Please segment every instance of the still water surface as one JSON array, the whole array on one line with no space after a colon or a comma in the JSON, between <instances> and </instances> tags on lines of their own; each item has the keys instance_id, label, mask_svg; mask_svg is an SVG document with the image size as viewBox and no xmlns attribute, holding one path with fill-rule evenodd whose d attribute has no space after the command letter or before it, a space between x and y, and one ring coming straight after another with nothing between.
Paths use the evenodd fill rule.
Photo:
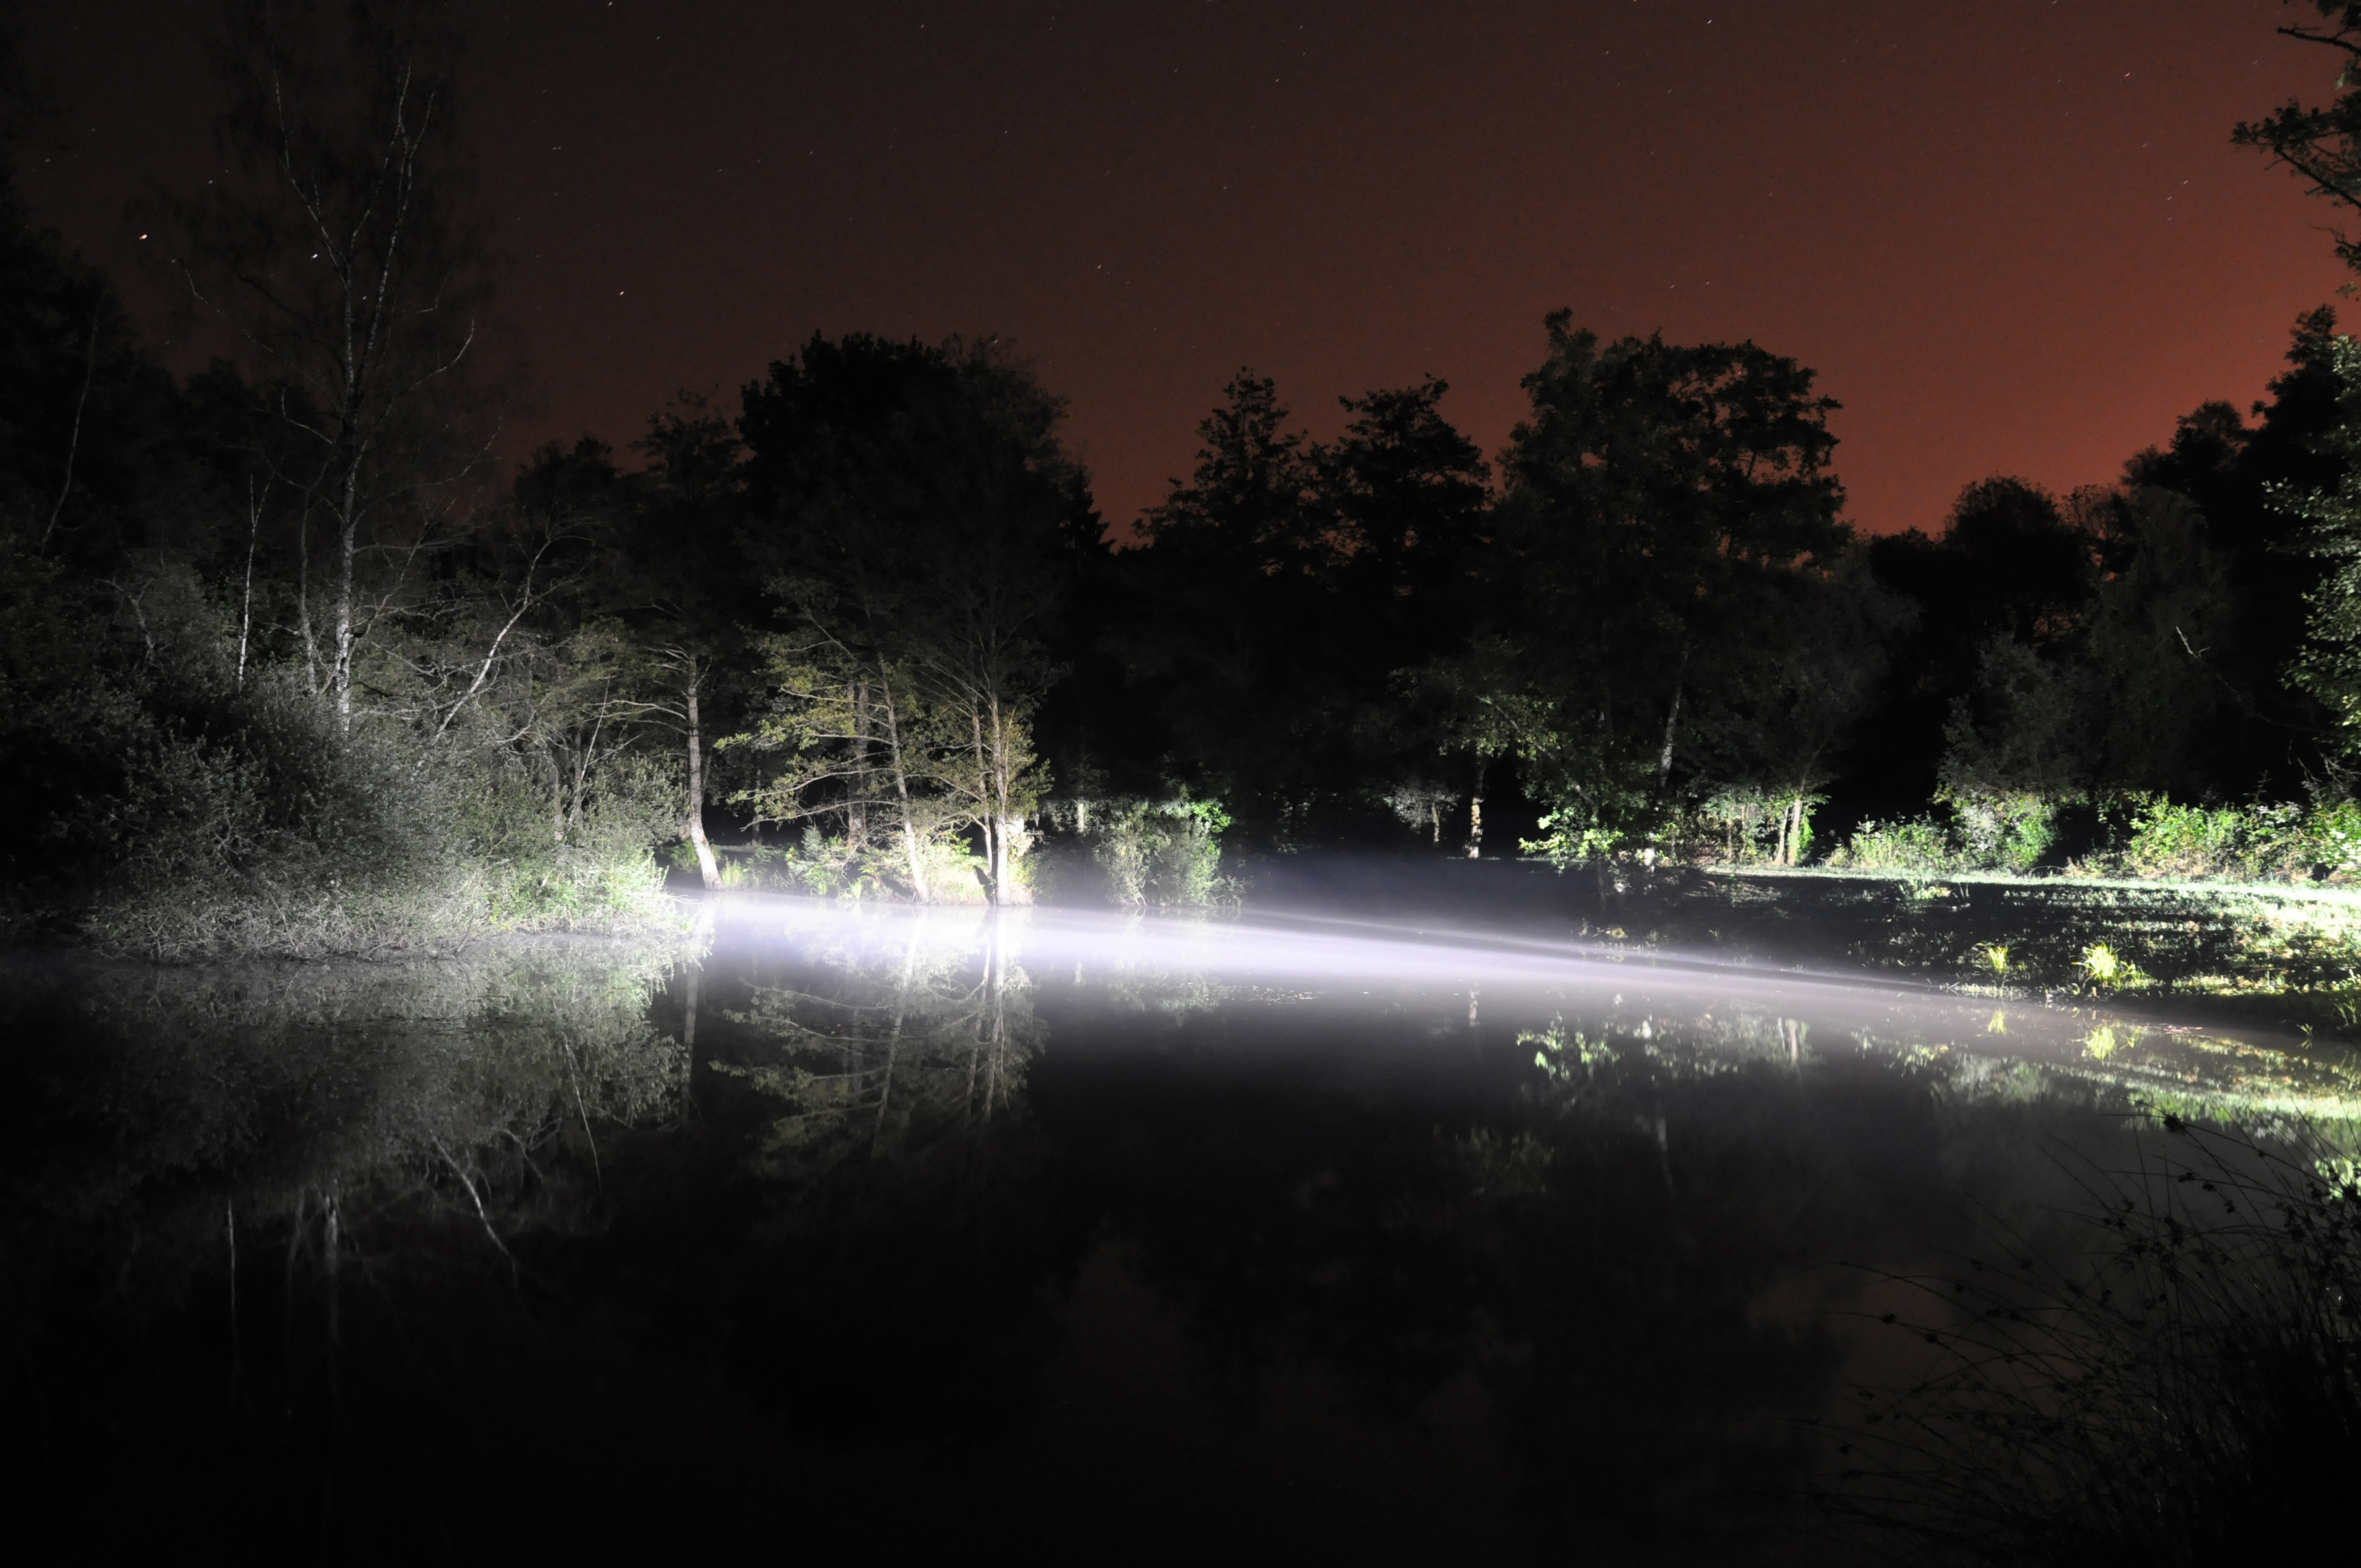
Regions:
<instances>
[{"instance_id":1,"label":"still water surface","mask_svg":"<svg viewBox=\"0 0 2361 1568\"><path fill-rule=\"evenodd\" d=\"M1588 948L1543 923L1507 936L1339 918L1194 920L743 901L719 905L690 950L550 940L447 963L168 970L17 959L6 977L0 1298L13 1353L5 1407L22 1528L74 1554L214 1541L325 1558L726 1549L852 1562L1029 1552L1138 1560L1794 1562L1826 1560L1810 1495L1831 1413L1859 1387L1909 1377L1909 1352L1876 1327L1883 1273L1942 1268L1993 1242L2071 1250L2087 1174L2127 1159L2143 1103L2285 1129L2339 1105L2335 1077L2290 1039L1850 978Z\"/></svg>"}]
</instances>

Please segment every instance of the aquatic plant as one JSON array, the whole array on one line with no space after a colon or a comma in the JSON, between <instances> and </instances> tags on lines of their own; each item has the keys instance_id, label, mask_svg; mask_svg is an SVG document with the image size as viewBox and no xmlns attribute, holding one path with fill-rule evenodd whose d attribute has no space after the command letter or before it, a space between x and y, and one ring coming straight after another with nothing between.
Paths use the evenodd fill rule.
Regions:
<instances>
[{"instance_id":1,"label":"aquatic plant","mask_svg":"<svg viewBox=\"0 0 2361 1568\"><path fill-rule=\"evenodd\" d=\"M2097 942L2086 947L2081 961L2081 969L2092 984L2104 988L2112 988L2122 983L2131 967L2106 942Z\"/></svg>"}]
</instances>

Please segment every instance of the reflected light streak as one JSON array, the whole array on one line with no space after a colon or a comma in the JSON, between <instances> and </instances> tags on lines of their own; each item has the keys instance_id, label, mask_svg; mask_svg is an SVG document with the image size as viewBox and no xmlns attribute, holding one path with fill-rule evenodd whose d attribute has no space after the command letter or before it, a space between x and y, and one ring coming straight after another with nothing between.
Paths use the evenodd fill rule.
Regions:
<instances>
[{"instance_id":1,"label":"reflected light streak","mask_svg":"<svg viewBox=\"0 0 2361 1568\"><path fill-rule=\"evenodd\" d=\"M1890 976L1773 969L1701 954L1628 949L1529 936L1298 915L1226 918L1032 907L866 905L765 894L730 894L718 902L713 927L717 947L743 951L782 947L807 958L856 964L882 962L907 952L979 964L994 949L1038 987L1078 993L1117 987L1144 1002L1159 992L1208 986L1231 993L1222 1000L1314 1003L1331 1009L1425 1007L1475 1023L1478 992L1486 1027L1539 1027L1559 1012L1634 1030L1743 1016L1787 1019L1819 1042L1942 1048L2066 1063L2090 1062L2086 1041L2111 1019L2128 1039L2157 1026L2092 1004L1963 994ZM2284 1046L2295 1036L2242 1028L2238 1035L2254 1045Z\"/></svg>"}]
</instances>

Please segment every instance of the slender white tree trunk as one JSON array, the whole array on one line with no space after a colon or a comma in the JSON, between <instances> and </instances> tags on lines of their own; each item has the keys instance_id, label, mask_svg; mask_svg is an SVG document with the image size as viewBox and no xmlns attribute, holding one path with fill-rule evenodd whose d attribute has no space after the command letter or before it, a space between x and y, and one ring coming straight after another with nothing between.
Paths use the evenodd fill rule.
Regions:
<instances>
[{"instance_id":1,"label":"slender white tree trunk","mask_svg":"<svg viewBox=\"0 0 2361 1568\"><path fill-rule=\"evenodd\" d=\"M260 507L253 493L252 482L249 478L249 550L246 560L236 668L236 684L241 689L247 661L250 638L254 564L258 536Z\"/></svg>"},{"instance_id":2,"label":"slender white tree trunk","mask_svg":"<svg viewBox=\"0 0 2361 1568\"><path fill-rule=\"evenodd\" d=\"M1677 726L1681 709L1682 695L1681 687L1676 685L1671 701L1659 762L1658 792L1660 796L1668 785L1674 758Z\"/></svg>"},{"instance_id":3,"label":"slender white tree trunk","mask_svg":"<svg viewBox=\"0 0 2361 1568\"><path fill-rule=\"evenodd\" d=\"M349 730L352 713L351 687L354 648L354 578L357 552L358 466L357 462L346 474L344 503L339 518L339 558L335 611L333 677L336 709L341 727Z\"/></svg>"},{"instance_id":4,"label":"slender white tree trunk","mask_svg":"<svg viewBox=\"0 0 2361 1568\"><path fill-rule=\"evenodd\" d=\"M1483 832L1481 815L1483 801L1484 764L1480 751L1475 761L1474 784L1470 803L1470 832L1466 847L1466 857L1472 860L1480 859Z\"/></svg>"},{"instance_id":5,"label":"slender white tree trunk","mask_svg":"<svg viewBox=\"0 0 2361 1568\"><path fill-rule=\"evenodd\" d=\"M320 674L317 638L312 617L309 589L309 559L310 517L308 501L298 519L299 568L298 597L298 633L303 648L307 690L316 699L323 688Z\"/></svg>"},{"instance_id":6,"label":"slender white tree trunk","mask_svg":"<svg viewBox=\"0 0 2361 1568\"><path fill-rule=\"evenodd\" d=\"M930 897L924 869L921 846L916 828L892 684L881 663L878 688L889 762L895 790L901 833L907 859L914 894L923 904Z\"/></svg>"},{"instance_id":7,"label":"slender white tree trunk","mask_svg":"<svg viewBox=\"0 0 2361 1568\"><path fill-rule=\"evenodd\" d=\"M697 855L703 884L709 891L720 886L718 864L705 829L702 814L704 794L697 666L694 656L687 659L686 733L689 798L686 828Z\"/></svg>"},{"instance_id":8,"label":"slender white tree trunk","mask_svg":"<svg viewBox=\"0 0 2361 1568\"><path fill-rule=\"evenodd\" d=\"M95 338L100 323L100 312L104 298L103 294L93 303L90 326L86 337L85 368L71 428L64 465L64 477L42 536L42 546L46 548L54 532L72 488L80 430L94 370Z\"/></svg>"}]
</instances>

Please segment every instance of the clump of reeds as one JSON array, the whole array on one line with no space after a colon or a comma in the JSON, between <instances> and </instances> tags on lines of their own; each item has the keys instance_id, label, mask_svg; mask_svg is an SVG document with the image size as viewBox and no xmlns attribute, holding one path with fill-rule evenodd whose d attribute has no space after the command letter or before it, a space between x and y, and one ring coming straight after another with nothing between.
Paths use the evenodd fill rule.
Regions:
<instances>
[{"instance_id":1,"label":"clump of reeds","mask_svg":"<svg viewBox=\"0 0 2361 1568\"><path fill-rule=\"evenodd\" d=\"M1856 1388L1852 1409L1830 1420L1830 1497L1844 1514L1938 1562L2170 1564L2249 1556L2340 1536L2361 1469L2361 1199L2351 1161L2276 1153L2254 1138L2206 1131L2167 1114L2130 1170L2082 1172L2097 1242L2068 1263L2048 1262L2020 1238L1995 1236L2003 1255L1969 1261L1954 1277L1892 1278L1916 1305L1881 1317L1931 1369L1907 1387Z\"/></svg>"}]
</instances>

